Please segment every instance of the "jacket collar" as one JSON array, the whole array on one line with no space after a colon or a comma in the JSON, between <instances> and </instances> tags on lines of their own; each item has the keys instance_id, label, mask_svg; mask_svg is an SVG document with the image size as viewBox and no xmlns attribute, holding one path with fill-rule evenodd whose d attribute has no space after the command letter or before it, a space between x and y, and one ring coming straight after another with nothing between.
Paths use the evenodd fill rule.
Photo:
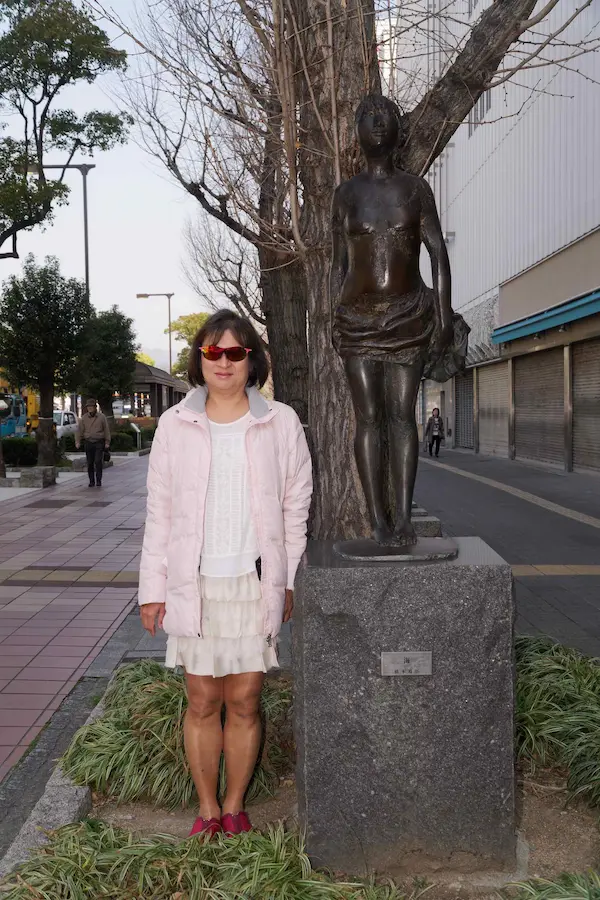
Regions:
<instances>
[{"instance_id":1,"label":"jacket collar","mask_svg":"<svg viewBox=\"0 0 600 900\"><path fill-rule=\"evenodd\" d=\"M271 406L255 386L246 388L246 392L248 397L250 413L253 418L260 421L268 416L271 411ZM208 392L204 384L190 391L182 404L183 409L189 412L197 414L205 414L206 401Z\"/></svg>"}]
</instances>

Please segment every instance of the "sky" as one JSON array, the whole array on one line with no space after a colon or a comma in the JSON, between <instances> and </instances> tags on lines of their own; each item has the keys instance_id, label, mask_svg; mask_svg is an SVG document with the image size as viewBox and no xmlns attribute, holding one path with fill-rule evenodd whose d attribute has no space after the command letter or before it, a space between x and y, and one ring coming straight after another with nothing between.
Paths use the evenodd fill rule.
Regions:
<instances>
[{"instance_id":1,"label":"sky","mask_svg":"<svg viewBox=\"0 0 600 900\"><path fill-rule=\"evenodd\" d=\"M168 369L167 302L164 298L136 299L136 293L173 292L172 319L205 308L185 279L183 268L185 253L184 233L187 222L194 221L198 204L174 180L160 161L154 160L140 144L135 128L128 143L105 153L96 153L93 158L79 156L73 162L93 162L97 167L88 175L88 194L91 302L99 311L115 305L133 319L141 349L154 358L159 367ZM0 260L0 279L20 273L23 259L32 252L39 260L50 254L59 258L63 275L84 278L84 257L82 177L78 171L71 171L66 179L71 189L68 206L57 209L53 222L49 226L19 233L18 242L19 260ZM79 114L92 109L118 110L118 75L99 78L94 85L81 84L64 91L59 97L57 107L73 107ZM133 8L132 0L118 0L119 13ZM46 163L62 163L61 153L54 152L47 155ZM180 345L173 343L173 359Z\"/></svg>"}]
</instances>

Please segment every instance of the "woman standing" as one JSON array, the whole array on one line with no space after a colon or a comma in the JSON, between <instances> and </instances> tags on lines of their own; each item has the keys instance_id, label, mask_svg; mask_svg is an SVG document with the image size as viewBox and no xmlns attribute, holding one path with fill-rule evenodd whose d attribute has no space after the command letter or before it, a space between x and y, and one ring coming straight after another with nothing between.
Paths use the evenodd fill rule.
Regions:
<instances>
[{"instance_id":1,"label":"woman standing","mask_svg":"<svg viewBox=\"0 0 600 900\"><path fill-rule=\"evenodd\" d=\"M427 423L425 434L425 439L428 446L430 456L433 456L433 448L435 445L435 457L439 457L439 452L441 441L445 439L444 427L442 417L441 419L439 408L432 409L432 414Z\"/></svg>"},{"instance_id":2,"label":"woman standing","mask_svg":"<svg viewBox=\"0 0 600 900\"><path fill-rule=\"evenodd\" d=\"M189 381L195 387L181 403L162 414L152 446L148 479L147 517L141 563L139 600L143 625L153 636L157 624L168 633L166 665L184 667L188 700L184 729L186 754L201 806L191 834L236 834L251 828L243 800L258 757L261 735L259 704L265 671L277 666L277 638L282 623L292 615L294 578L306 544L306 526L312 490L310 455L302 426L295 412L285 404L267 400L258 392L268 377L268 362L259 337L250 323L227 309L214 314L196 336L190 350ZM217 798L218 770L223 751L227 774L227 793L221 811ZM227 710L224 729L221 718L223 704ZM256 569L260 558L261 580Z\"/></svg>"}]
</instances>

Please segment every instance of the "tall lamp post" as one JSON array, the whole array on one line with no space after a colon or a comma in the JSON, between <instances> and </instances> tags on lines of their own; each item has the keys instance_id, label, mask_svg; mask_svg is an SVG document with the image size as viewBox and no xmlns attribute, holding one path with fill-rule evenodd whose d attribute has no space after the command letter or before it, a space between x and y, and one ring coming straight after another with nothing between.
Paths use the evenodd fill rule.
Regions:
<instances>
[{"instance_id":1,"label":"tall lamp post","mask_svg":"<svg viewBox=\"0 0 600 900\"><path fill-rule=\"evenodd\" d=\"M90 171L97 166L94 164L45 164L41 167L45 170L77 170L81 173L83 181L83 207L84 229L85 282L87 299L90 295L89 254L88 202L87 183L87 177ZM31 164L28 168L28 172L34 174L39 174L40 168L38 164Z\"/></svg>"},{"instance_id":2,"label":"tall lamp post","mask_svg":"<svg viewBox=\"0 0 600 900\"><path fill-rule=\"evenodd\" d=\"M169 345L169 374L172 374L172 345L171 322L171 300L175 293L171 292L172 293L136 293L136 299L147 299L153 297L163 297L167 298L168 304L168 323Z\"/></svg>"},{"instance_id":3,"label":"tall lamp post","mask_svg":"<svg viewBox=\"0 0 600 900\"><path fill-rule=\"evenodd\" d=\"M86 297L89 302L90 296L89 248L88 205L87 178L90 171L97 166L94 164L45 164L41 167L45 170L77 170L81 173L83 181L83 209L84 231L84 253ZM38 164L33 163L28 167L27 172L34 174L39 174L40 168ZM76 394L73 394L71 398L72 411L76 414L77 410Z\"/></svg>"}]
</instances>

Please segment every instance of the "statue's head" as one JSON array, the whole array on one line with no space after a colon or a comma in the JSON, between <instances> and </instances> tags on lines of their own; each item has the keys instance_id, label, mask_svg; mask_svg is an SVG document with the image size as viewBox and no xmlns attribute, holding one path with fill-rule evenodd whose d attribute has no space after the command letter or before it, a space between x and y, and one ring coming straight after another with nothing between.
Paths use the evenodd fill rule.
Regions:
<instances>
[{"instance_id":1,"label":"statue's head","mask_svg":"<svg viewBox=\"0 0 600 900\"><path fill-rule=\"evenodd\" d=\"M355 115L355 122L358 138L362 149L366 157L382 156L392 152L404 139L403 115L396 103L389 99L380 95L369 95L360 102Z\"/></svg>"}]
</instances>

